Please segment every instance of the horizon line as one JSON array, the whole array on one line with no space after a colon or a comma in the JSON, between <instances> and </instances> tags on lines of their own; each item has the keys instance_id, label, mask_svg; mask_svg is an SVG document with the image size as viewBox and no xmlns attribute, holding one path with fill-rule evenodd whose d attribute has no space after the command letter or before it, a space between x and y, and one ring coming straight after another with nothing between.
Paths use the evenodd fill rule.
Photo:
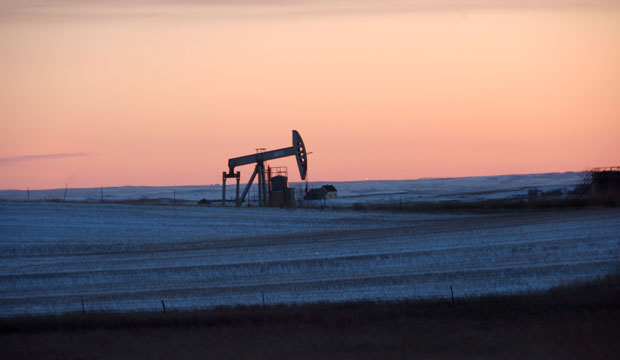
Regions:
<instances>
[{"instance_id":1,"label":"horizon line","mask_svg":"<svg viewBox=\"0 0 620 360\"><path fill-rule=\"evenodd\" d=\"M424 177L404 179L370 179L348 180L319 180L309 181L309 183L349 183L354 182L391 181L410 181L433 180L458 179L471 178L491 177L512 176L516 175L520 176L533 175L558 174L567 173L581 173L590 171L590 169L577 171L573 170L544 172L536 173L515 173L488 175L463 176L447 177ZM98 189L132 187L157 188L170 187L170 188L179 187L199 187L222 186L221 182L220 184L201 184L171 185L122 185L100 186L74 187L70 187L66 183L66 189ZM16 189L14 188L0 189L0 191L39 191L64 190L64 187L46 188L32 188L26 187L26 189ZM305 183L304 179L299 181L290 181L290 183ZM240 183L240 185L244 185L248 183ZM229 184L226 186L235 186L230 184Z\"/></svg>"}]
</instances>

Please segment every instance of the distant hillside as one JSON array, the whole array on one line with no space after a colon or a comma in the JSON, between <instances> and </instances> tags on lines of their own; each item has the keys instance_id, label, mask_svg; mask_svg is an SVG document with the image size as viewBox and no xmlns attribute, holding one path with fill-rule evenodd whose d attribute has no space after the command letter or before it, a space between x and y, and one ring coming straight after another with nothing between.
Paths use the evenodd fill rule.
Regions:
<instances>
[{"instance_id":1,"label":"distant hillside","mask_svg":"<svg viewBox=\"0 0 620 360\"><path fill-rule=\"evenodd\" d=\"M543 191L559 190L563 192L571 190L580 183L586 174L585 172L565 172L557 173L487 176L473 177L406 180L382 180L335 182L309 182L309 188L316 188L328 183L334 185L338 191L338 199L328 200L333 203L342 204L357 202L395 201L400 200L407 201L458 200L467 201L479 199L492 199L526 195L531 188ZM17 201L65 200L70 201L102 201L156 200L197 202L202 199L213 201L221 201L221 185L160 187L136 186L93 188L73 188L69 185L65 193L65 188L42 190L0 190L0 200ZM227 197L232 200L234 196L234 184L227 186ZM300 193L305 187L305 183L291 182L290 186L297 188ZM254 184L249 195L250 202L256 200L256 187Z\"/></svg>"}]
</instances>

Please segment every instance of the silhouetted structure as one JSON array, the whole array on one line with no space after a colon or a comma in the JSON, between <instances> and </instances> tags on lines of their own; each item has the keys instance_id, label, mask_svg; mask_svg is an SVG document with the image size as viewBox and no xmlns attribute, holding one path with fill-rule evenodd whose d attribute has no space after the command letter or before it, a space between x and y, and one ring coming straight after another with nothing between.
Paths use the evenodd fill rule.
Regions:
<instances>
[{"instance_id":1,"label":"silhouetted structure","mask_svg":"<svg viewBox=\"0 0 620 360\"><path fill-rule=\"evenodd\" d=\"M306 194L304 198L306 200L323 200L328 199L337 198L337 192L336 188L332 185L324 185L320 188L314 189L309 190Z\"/></svg>"},{"instance_id":2,"label":"silhouetted structure","mask_svg":"<svg viewBox=\"0 0 620 360\"><path fill-rule=\"evenodd\" d=\"M604 194L612 192L620 192L620 167L610 167L608 168L598 168L592 169L592 192L595 194Z\"/></svg>"},{"instance_id":3,"label":"silhouetted structure","mask_svg":"<svg viewBox=\"0 0 620 360\"><path fill-rule=\"evenodd\" d=\"M296 205L294 189L288 187L288 172L287 167L268 167L269 195L269 206L288 207L295 207Z\"/></svg>"},{"instance_id":4,"label":"silhouetted structure","mask_svg":"<svg viewBox=\"0 0 620 360\"><path fill-rule=\"evenodd\" d=\"M592 194L607 194L613 192L620 192L620 166L615 167L595 168L589 171L580 184L575 187L574 194L583 195L591 193Z\"/></svg>"},{"instance_id":5,"label":"silhouetted structure","mask_svg":"<svg viewBox=\"0 0 620 360\"><path fill-rule=\"evenodd\" d=\"M223 185L222 190L222 205L225 205L226 195L226 182L227 178L236 178L236 206L241 206L256 176L258 176L258 199L259 206L268 206L270 203L269 174L266 174L264 163L269 160L292 156L296 157L300 175L302 180L306 179L307 167L307 152L303 141L299 133L295 130L292 131L292 146L290 147L267 151L263 148L257 149L257 153L229 159L228 162L228 172L222 172ZM235 167L246 165L255 163L255 169L241 195L239 193L240 171L235 172Z\"/></svg>"}]
</instances>

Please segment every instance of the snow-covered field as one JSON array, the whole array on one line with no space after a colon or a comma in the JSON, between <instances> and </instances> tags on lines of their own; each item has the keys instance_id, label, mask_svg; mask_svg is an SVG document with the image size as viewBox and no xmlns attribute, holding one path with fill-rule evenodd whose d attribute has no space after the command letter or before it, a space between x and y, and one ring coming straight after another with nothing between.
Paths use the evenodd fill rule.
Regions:
<instances>
[{"instance_id":1,"label":"snow-covered field","mask_svg":"<svg viewBox=\"0 0 620 360\"><path fill-rule=\"evenodd\" d=\"M133 205L106 203L24 202L0 202L0 316L82 311L82 299L85 311L159 310L163 299L168 309L192 309L222 305L275 303L355 300L360 299L439 298L450 296L452 288L456 297L495 293L511 293L545 288L577 280L588 280L620 270L620 213L619 209L485 214L403 214L343 211L339 210L232 208L216 206Z\"/></svg>"},{"instance_id":2,"label":"snow-covered field","mask_svg":"<svg viewBox=\"0 0 620 360\"><path fill-rule=\"evenodd\" d=\"M496 199L527 196L529 190L537 190L545 192L556 190L566 193L572 190L582 182L588 172L566 172L560 173L490 176L461 178L452 178L380 181L344 182L337 184L339 203L402 201L469 201L485 199Z\"/></svg>"},{"instance_id":3,"label":"snow-covered field","mask_svg":"<svg viewBox=\"0 0 620 360\"><path fill-rule=\"evenodd\" d=\"M338 182L331 183L338 189L338 199L330 200L326 205L344 205L360 202L421 201L440 201L459 200L468 201L486 199L525 196L531 188L543 191L559 190L565 192L570 191L584 179L586 172L566 172L559 173L491 176L462 178L433 179ZM74 201L112 201L158 199L172 203L174 199L178 201L196 202L204 198L211 201L221 201L221 185L162 187L129 186L109 188L71 188L70 183L67 189L63 188L47 190L0 190L0 200L19 201L61 200ZM257 203L257 189L255 184L248 195L250 202ZM234 201L235 187L229 183L227 190L227 200ZM303 195L304 183L294 183L290 186L296 188L299 195ZM313 188L326 184L325 182L311 182L308 187Z\"/></svg>"}]
</instances>

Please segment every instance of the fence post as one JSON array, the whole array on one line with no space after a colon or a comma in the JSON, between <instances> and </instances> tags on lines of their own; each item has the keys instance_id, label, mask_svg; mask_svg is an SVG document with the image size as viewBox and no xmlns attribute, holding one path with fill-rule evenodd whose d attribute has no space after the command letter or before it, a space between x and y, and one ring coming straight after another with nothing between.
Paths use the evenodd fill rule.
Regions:
<instances>
[{"instance_id":1,"label":"fence post","mask_svg":"<svg viewBox=\"0 0 620 360\"><path fill-rule=\"evenodd\" d=\"M453 288L451 284L450 286L451 294L452 303L454 306L454 297Z\"/></svg>"}]
</instances>

